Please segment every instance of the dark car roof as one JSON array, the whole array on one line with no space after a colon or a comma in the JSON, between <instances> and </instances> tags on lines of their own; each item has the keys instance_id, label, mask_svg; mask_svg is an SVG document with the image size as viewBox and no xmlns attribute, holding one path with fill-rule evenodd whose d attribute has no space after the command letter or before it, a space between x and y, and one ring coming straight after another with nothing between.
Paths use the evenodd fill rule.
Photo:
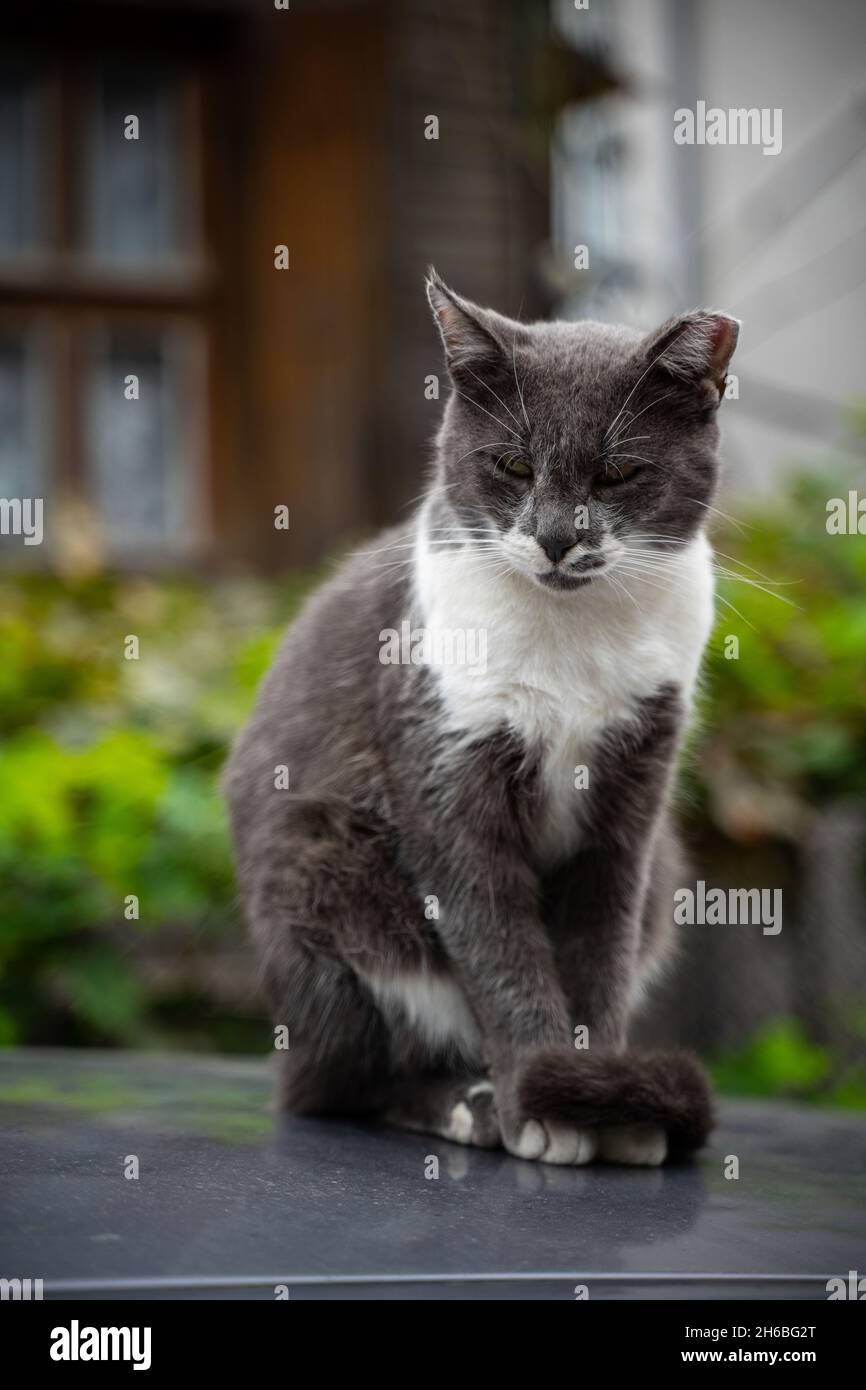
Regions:
<instances>
[{"instance_id":1,"label":"dark car roof","mask_svg":"<svg viewBox=\"0 0 866 1390\"><path fill-rule=\"evenodd\" d=\"M281 1118L270 1112L269 1066L261 1061L125 1053L28 1050L0 1052L0 1277L43 1278L45 1296L276 1297L314 1297L575 1298L575 1285L588 1285L590 1297L826 1297L826 1280L862 1265L865 1219L866 1124L854 1114L766 1102L723 1104L721 1124L697 1164L653 1170L548 1167L435 1139L329 1120ZM739 1177L725 1177L732 1156L739 1162Z\"/></svg>"}]
</instances>

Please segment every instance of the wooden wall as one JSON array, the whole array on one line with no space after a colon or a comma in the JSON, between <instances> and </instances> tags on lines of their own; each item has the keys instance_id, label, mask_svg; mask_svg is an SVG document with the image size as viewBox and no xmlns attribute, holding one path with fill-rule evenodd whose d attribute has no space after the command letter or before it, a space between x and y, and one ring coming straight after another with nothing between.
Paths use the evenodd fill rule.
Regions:
<instances>
[{"instance_id":1,"label":"wooden wall","mask_svg":"<svg viewBox=\"0 0 866 1390\"><path fill-rule=\"evenodd\" d=\"M335 10L331 7L268 16L250 28L233 82L228 131L211 151L217 161L225 148L231 174L216 184L230 203L219 220L228 228L227 264L238 272L225 287L219 363L215 364L215 422L229 434L227 449L217 440L217 525L229 551L255 563L285 567L313 562L359 527L370 510L365 492L376 364L374 355L381 246L381 84L382 16L376 5ZM288 535L273 528L274 506L288 504L292 523ZM274 246L289 247L290 269L274 268ZM226 127L225 107L217 122Z\"/></svg>"},{"instance_id":2,"label":"wooden wall","mask_svg":"<svg viewBox=\"0 0 866 1390\"><path fill-rule=\"evenodd\" d=\"M255 25L241 61L243 77L229 107L244 123L243 139L234 143L243 281L226 287L243 385L238 411L236 458L218 461L217 523L233 554L274 566L304 564L333 553L376 526L399 518L421 489L432 436L447 392L438 341L424 295L424 275L431 261L464 292L513 312L533 309L529 269L540 216L546 228L548 188L530 186L515 151L509 124L508 7L489 0L394 0L350 5L293 5L290 24L281 14ZM272 507L285 501L293 511L290 537L272 530ZM217 416L235 388L226 364L216 372ZM277 273L271 262L276 241L291 247L291 270ZM441 400L425 400L424 379L431 372L441 376ZM439 141L424 139L425 116L440 119Z\"/></svg>"},{"instance_id":3,"label":"wooden wall","mask_svg":"<svg viewBox=\"0 0 866 1390\"><path fill-rule=\"evenodd\" d=\"M381 429L376 497L377 519L385 520L418 493L447 390L440 348L424 294L423 277L430 263L461 293L506 312L532 314L535 309L532 269L539 228L548 226L548 188L529 179L515 138L509 66L512 6L499 0L480 0L470 5L457 0L412 0L391 6L391 95L388 108L388 312L384 366L380 379L379 418ZM424 400L424 378L432 372L441 375L441 400ZM425 117L439 116L439 140L425 140Z\"/></svg>"}]
</instances>

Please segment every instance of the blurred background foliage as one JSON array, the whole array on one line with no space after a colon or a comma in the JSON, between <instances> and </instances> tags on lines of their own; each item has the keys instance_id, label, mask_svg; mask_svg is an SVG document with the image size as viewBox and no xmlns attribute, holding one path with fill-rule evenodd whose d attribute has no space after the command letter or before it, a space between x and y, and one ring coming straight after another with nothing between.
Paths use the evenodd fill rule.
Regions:
<instances>
[{"instance_id":1,"label":"blurred background foliage","mask_svg":"<svg viewBox=\"0 0 866 1390\"><path fill-rule=\"evenodd\" d=\"M234 999L231 988L214 991L200 960L239 936L225 819L216 781L228 742L246 713L284 625L311 579L219 581L95 577L75 582L41 574L2 579L0 694L0 782L0 1034L3 1042L248 1047L262 1034L251 1007L250 1031L219 999ZM139 659L124 659L124 639L132 633L140 639ZM138 919L125 917L129 895L139 898ZM168 933L167 961L159 940Z\"/></svg>"},{"instance_id":2,"label":"blurred background foliage","mask_svg":"<svg viewBox=\"0 0 866 1390\"><path fill-rule=\"evenodd\" d=\"M866 799L866 703L864 699L864 653L866 649L866 545L860 535L830 535L826 528L826 501L835 494L827 477L794 476L785 492L737 519L712 527L719 577L718 620L706 663L708 697L695 746L699 755L693 770L707 816L736 839L744 840L772 831L798 835L812 807L847 798ZM725 640L729 633L739 638L739 658L726 657ZM848 488L840 484L838 495L847 498Z\"/></svg>"},{"instance_id":3,"label":"blurred background foliage","mask_svg":"<svg viewBox=\"0 0 866 1390\"><path fill-rule=\"evenodd\" d=\"M243 720L285 624L319 574L272 580L89 576L75 581L43 574L3 578L0 608L0 782L0 1038L3 1044L82 1044L262 1051L266 1026L255 991L236 901L218 775L230 738ZM866 647L866 546L855 536L829 536L824 523L828 479L798 477L783 496L713 522L719 569L719 617L708 658L701 714L683 769L683 807L706 881L727 850L737 855L738 883L748 882L748 853L763 842L801 844L817 805L866 800L866 703L863 698L863 652ZM772 1019L716 1057L715 1074L722 1089L753 1095L779 1094L847 1105L866 1106L866 1019L854 1009L842 1034L818 1038L795 1016ZM125 659L124 643L131 633L139 638L139 659ZM728 656L732 634L739 639L739 658ZM138 897L138 918L130 915L128 896Z\"/></svg>"}]
</instances>

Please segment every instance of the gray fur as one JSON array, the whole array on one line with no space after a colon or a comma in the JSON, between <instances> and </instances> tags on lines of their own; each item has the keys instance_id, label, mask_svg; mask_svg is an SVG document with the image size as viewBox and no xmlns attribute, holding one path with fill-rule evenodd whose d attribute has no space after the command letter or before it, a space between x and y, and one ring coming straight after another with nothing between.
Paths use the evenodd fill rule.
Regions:
<instances>
[{"instance_id":1,"label":"gray fur","mask_svg":"<svg viewBox=\"0 0 866 1390\"><path fill-rule=\"evenodd\" d=\"M688 711L674 682L636 706L627 726L610 725L597 751L590 817L578 849L559 863L541 863L534 847L543 798L538 755L505 726L469 743L448 728L435 676L426 666L381 664L378 634L417 616L411 563L417 516L349 559L314 596L288 633L224 774L240 889L274 1022L289 1026L290 1049L280 1054L282 1103L300 1112L378 1113L399 1124L451 1135L454 1104L489 1075L495 1086L495 1111L476 1094L469 1108L484 1109L472 1142L502 1142L513 1151L555 1076L559 1089L555 1116L611 1113L628 1122L628 1078L641 1072L639 1057L614 1073L608 1111L600 1101L607 1056L621 1055L638 978L668 953L679 851L669 809L671 775ZM472 528L472 535L496 538L515 526L550 552L549 603L580 603L588 567L606 535L649 529L662 549L680 547L702 527L716 482L716 407L737 329L732 320L699 311L672 321L648 339L628 330L590 323L518 324L462 300L433 275L428 287L454 388L438 435L436 464L423 509L429 526ZM406 1013L382 1005L388 982L407 976L458 983L475 1028L433 1045ZM611 485L623 427L650 438L634 450L651 460L632 480ZM710 1121L700 1075L683 1094L701 1095L690 1124L678 1111L669 1128L700 1143ZM634 1119L664 1124L664 1086L655 1110L646 1101L647 1084L635 1089ZM591 1028L592 1074L571 1043L576 1022ZM525 459L534 472L528 481L502 472L508 458ZM576 537L573 508L586 503L592 523ZM289 766L290 790L274 788L275 766ZM424 916L430 894L439 900L438 920ZM548 1088L532 1091L541 1066Z\"/></svg>"}]
</instances>

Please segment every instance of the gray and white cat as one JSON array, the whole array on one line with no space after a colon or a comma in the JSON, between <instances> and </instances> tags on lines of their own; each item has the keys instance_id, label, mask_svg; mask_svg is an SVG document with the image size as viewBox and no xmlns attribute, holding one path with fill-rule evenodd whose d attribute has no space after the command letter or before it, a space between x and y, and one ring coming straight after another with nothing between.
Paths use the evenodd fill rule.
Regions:
<instances>
[{"instance_id":1,"label":"gray and white cat","mask_svg":"<svg viewBox=\"0 0 866 1390\"><path fill-rule=\"evenodd\" d=\"M674 768L713 615L713 575L704 526L716 484L717 410L738 331L736 320L705 310L674 318L650 335L591 322L518 323L457 296L433 273L427 285L453 387L438 436L435 469L416 515L354 556L317 592L288 633L225 775L241 892L274 1022L288 1026L290 1047L280 1054L282 1102L299 1113L378 1114L392 1123L556 1164L608 1160L652 1165L702 1144L712 1123L709 1089L699 1065L686 1055L627 1051L628 1019L672 946L672 898L683 872L669 809ZM288 767L288 790L275 770Z\"/></svg>"}]
</instances>

